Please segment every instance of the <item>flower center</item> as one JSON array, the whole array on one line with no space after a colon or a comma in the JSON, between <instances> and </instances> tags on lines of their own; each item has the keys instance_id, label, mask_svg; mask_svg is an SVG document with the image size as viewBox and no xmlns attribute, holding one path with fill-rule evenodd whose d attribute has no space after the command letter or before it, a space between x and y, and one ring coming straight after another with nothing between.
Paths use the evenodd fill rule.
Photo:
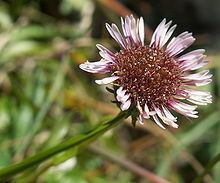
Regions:
<instances>
[{"instance_id":1,"label":"flower center","mask_svg":"<svg viewBox=\"0 0 220 183\"><path fill-rule=\"evenodd\" d=\"M121 86L128 91L127 92L131 94L131 98L133 102L139 101L142 108L146 102L151 109L153 104L158 105L165 104L175 96L180 85L182 80L181 81L182 72L178 65L173 57L169 57L163 50L157 48L153 48L146 46L142 47L133 48L126 50L122 50L115 55L117 64L112 67L113 74L121 78L117 80L113 84Z\"/></svg>"}]
</instances>

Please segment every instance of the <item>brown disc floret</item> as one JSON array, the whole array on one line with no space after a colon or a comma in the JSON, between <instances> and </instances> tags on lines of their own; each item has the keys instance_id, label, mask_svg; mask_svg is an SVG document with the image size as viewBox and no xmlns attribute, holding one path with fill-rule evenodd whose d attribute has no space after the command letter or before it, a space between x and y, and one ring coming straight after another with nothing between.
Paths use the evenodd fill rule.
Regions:
<instances>
[{"instance_id":1,"label":"brown disc floret","mask_svg":"<svg viewBox=\"0 0 220 183\"><path fill-rule=\"evenodd\" d=\"M146 102L151 108L152 104L158 105L167 104L167 102L175 96L178 89L180 87L181 81L182 72L178 64L173 57L171 57L162 50L155 47L153 48L146 46L141 47L131 48L126 50L122 50L116 54L116 65L112 66L112 70L113 74L120 77L114 84L121 86L125 89L131 94L131 99L135 102L139 101L142 108Z\"/></svg>"}]
</instances>

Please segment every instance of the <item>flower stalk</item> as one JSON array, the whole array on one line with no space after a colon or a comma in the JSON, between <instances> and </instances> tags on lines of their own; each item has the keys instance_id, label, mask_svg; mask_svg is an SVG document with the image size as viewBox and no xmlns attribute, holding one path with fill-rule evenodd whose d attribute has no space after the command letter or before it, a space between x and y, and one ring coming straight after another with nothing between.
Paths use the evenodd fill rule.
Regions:
<instances>
[{"instance_id":1,"label":"flower stalk","mask_svg":"<svg viewBox=\"0 0 220 183\"><path fill-rule=\"evenodd\" d=\"M59 144L53 147L38 153L37 154L25 159L22 161L16 164L10 165L1 169L0 170L0 179L1 181L11 177L29 168L39 164L52 157L62 152L74 147L78 147L83 144L92 142L93 141L107 131L118 125L120 121L126 118L130 115L130 111L124 111L126 112L121 112L114 118L110 120L103 123L94 129L87 133L86 134L78 135L66 140Z\"/></svg>"}]
</instances>

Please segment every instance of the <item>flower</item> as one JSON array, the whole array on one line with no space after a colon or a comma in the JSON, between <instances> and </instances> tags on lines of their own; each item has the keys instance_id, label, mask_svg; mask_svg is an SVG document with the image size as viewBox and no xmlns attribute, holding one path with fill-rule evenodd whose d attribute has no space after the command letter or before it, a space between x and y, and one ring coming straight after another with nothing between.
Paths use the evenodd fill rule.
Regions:
<instances>
[{"instance_id":1,"label":"flower","mask_svg":"<svg viewBox=\"0 0 220 183\"><path fill-rule=\"evenodd\" d=\"M198 117L196 109L198 105L207 105L207 103L211 103L212 97L209 92L194 90L191 86L202 86L211 82L212 75L207 70L192 74L190 72L200 68L207 64L206 56L203 54L205 49L199 49L183 54L182 52L190 46L195 40L191 33L186 31L176 37L170 38L177 25L171 27L172 21L166 22L166 18L161 22L153 33L150 44L146 45L144 41L145 34L144 29L144 18L136 19L131 15L121 19L123 36L115 24L110 25L106 23L106 28L110 34L115 40L121 48L120 52L114 53L98 43L97 47L100 51L101 60L96 62L86 62L80 65L81 69L88 72L93 73L109 74L110 76L100 80L94 81L98 84L112 84L114 88L116 99L119 104L122 111L129 109L131 106L135 106L138 113L137 119L142 125L144 119L152 118L161 128L165 128L162 122L175 128L178 128L177 119L170 111L175 111L185 116L194 118ZM195 105L191 105L181 101L184 100L189 101Z\"/></svg>"}]
</instances>

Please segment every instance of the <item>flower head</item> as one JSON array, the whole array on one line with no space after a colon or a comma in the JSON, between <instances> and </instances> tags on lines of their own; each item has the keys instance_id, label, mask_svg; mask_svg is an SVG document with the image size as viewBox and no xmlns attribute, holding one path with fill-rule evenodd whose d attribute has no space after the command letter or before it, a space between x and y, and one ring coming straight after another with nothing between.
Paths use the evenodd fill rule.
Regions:
<instances>
[{"instance_id":1,"label":"flower head","mask_svg":"<svg viewBox=\"0 0 220 183\"><path fill-rule=\"evenodd\" d=\"M109 74L109 77L94 81L98 84L110 84L114 85L116 99L120 105L121 110L126 110L135 105L138 112L137 120L142 124L144 119L152 118L160 127L164 128L162 122L177 129L177 119L170 111L175 111L185 116L197 118L196 105L206 105L211 102L211 96L209 92L195 90L189 87L196 86L201 86L210 83L212 75L207 70L196 73L190 74L190 72L200 68L207 64L206 57L203 49L199 49L183 54L181 53L190 46L195 40L191 33L187 32L182 33L176 37L170 38L175 29L176 25L171 26L172 21L166 23L166 18L161 22L153 33L150 44L146 45L144 41L145 34L144 29L144 21L142 17L136 20L132 15L121 19L123 35L115 24L110 25L106 23L106 28L110 34L120 46L121 50L115 54L103 46L98 44L97 47L100 51L101 60L96 62L85 62L79 66L83 70L92 73L96 73ZM191 105L181 101L187 100L195 105Z\"/></svg>"}]
</instances>

